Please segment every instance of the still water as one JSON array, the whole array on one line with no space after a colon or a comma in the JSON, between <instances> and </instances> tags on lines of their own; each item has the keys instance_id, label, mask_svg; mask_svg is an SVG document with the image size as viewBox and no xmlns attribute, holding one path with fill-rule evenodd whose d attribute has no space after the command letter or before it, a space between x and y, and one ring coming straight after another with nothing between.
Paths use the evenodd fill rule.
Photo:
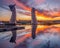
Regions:
<instances>
[{"instance_id":1,"label":"still water","mask_svg":"<svg viewBox=\"0 0 60 48\"><path fill-rule=\"evenodd\" d=\"M9 31L5 33L0 33L0 48L60 48L60 42L59 44L60 40L60 24L55 24L57 25L49 25L51 26L45 25L37 25L36 32L36 38L34 39L31 38L31 35L32 25L16 25L19 26L24 26L25 28L26 29L18 30L17 29L17 33L16 44L12 43L9 42L9 41L12 35L11 31Z\"/></svg>"}]
</instances>

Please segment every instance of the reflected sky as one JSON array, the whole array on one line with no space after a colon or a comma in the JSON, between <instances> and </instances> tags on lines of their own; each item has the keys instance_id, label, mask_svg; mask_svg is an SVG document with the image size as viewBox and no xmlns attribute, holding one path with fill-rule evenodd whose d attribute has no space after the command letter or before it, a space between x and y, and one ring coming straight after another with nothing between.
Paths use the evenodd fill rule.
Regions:
<instances>
[{"instance_id":1,"label":"reflected sky","mask_svg":"<svg viewBox=\"0 0 60 48\"><path fill-rule=\"evenodd\" d=\"M6 45L4 46L8 48L9 47L13 48L14 47L21 48L19 47L25 48L23 47L30 48L40 48L40 47L44 48L44 45L46 48L48 43L50 40L50 48L53 47L57 44L58 46L58 48L60 47L60 43L59 45L60 39L60 29L59 24L57 25L53 25L49 26L45 25L47 26L41 25L37 25L36 34L36 38L34 39L31 38L31 30L32 26L30 25L22 25L20 26L25 26L25 29L21 30L19 30L17 31L17 35L16 44L13 44L9 42L10 39L12 35L10 31L9 30L9 34L8 32L6 33L0 33L1 37L0 35L0 41L1 45L4 44L2 45L7 44L8 44L8 46ZM52 45L53 43L53 46Z\"/></svg>"}]
</instances>

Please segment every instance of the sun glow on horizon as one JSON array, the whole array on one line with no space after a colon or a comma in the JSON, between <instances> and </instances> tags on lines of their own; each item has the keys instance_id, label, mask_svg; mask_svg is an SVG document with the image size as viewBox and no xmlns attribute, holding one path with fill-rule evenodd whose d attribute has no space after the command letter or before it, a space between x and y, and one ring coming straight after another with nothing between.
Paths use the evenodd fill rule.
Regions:
<instances>
[{"instance_id":1,"label":"sun glow on horizon","mask_svg":"<svg viewBox=\"0 0 60 48\"><path fill-rule=\"evenodd\" d=\"M2 9L0 16L0 21L10 21L11 16L12 14L10 13L12 12L4 9ZM60 16L58 17L54 17L54 18L47 16L42 13L43 14L36 12L36 17L37 21L44 20L60 20ZM26 20L30 21L31 20L31 16L26 15L22 13L23 14L19 13L16 13L16 20L24 20L28 21Z\"/></svg>"}]
</instances>

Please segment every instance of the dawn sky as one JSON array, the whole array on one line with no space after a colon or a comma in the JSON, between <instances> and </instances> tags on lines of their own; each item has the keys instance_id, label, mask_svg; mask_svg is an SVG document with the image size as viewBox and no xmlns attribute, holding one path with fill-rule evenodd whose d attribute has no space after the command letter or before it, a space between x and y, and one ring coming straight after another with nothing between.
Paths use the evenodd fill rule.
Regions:
<instances>
[{"instance_id":1,"label":"dawn sky","mask_svg":"<svg viewBox=\"0 0 60 48\"><path fill-rule=\"evenodd\" d=\"M40 11L40 10L43 10L45 14L47 14L47 13L45 13L46 11L45 10L48 10L49 12L48 14L51 14L52 15L53 14L54 16L59 16L60 17L60 0L0 0L0 20L2 21L2 20L9 20L11 16L11 11L9 9L8 5L10 5L10 4L16 4L16 9L19 9L20 10L20 9L23 10L24 8L21 6L21 3L23 3L23 6L26 6L31 8L32 7L36 8L38 10ZM31 16L25 15L25 13L23 13L21 14L21 13L18 13L18 11L17 11L17 20L19 20L19 19L21 20L24 19L24 20L31 20ZM37 17L38 18L38 20L42 18L42 19L46 19L43 17L43 15L41 15L40 17ZM24 12L28 10L25 10L20 12ZM18 3L15 2L18 1ZM20 3L20 5L17 4ZM51 19L50 17L49 19ZM54 12L52 13L52 12ZM23 16L25 16L23 17ZM42 13L43 13L43 12ZM55 14L55 15L54 14ZM45 15L46 16L46 15ZM41 17L42 16L42 17ZM57 17L56 17L57 18Z\"/></svg>"}]
</instances>

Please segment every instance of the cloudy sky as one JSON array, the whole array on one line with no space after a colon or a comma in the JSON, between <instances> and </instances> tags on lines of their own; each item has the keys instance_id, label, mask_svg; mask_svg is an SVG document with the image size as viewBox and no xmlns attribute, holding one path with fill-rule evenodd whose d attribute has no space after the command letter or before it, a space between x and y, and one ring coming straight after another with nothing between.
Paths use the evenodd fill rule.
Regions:
<instances>
[{"instance_id":1,"label":"cloudy sky","mask_svg":"<svg viewBox=\"0 0 60 48\"><path fill-rule=\"evenodd\" d=\"M21 19L21 20L24 19L24 20L28 20L28 19L31 20L31 17L27 15L24 14L28 11L30 11L28 9L34 7L36 9L40 11L43 10L43 12L41 12L47 14L47 17L49 15L51 16L53 15L53 16L59 16L60 15L60 0L0 0L0 20L9 20L11 16L11 11L9 9L8 5L10 5L10 4L16 4L16 9L19 9L17 10L17 19ZM46 13L46 10L50 12L48 14ZM36 17L40 19L40 18L43 18L44 19L44 17ZM18 10L23 13L18 13ZM26 12L24 13L24 12ZM23 16L25 16L23 17ZM25 9L25 10L24 9ZM20 10L21 10L21 11ZM28 13L29 13L29 12ZM53 12L53 13L52 12ZM50 14L51 14L51 15ZM42 16L42 15L41 15ZM49 19L50 19L50 18Z\"/></svg>"}]
</instances>

